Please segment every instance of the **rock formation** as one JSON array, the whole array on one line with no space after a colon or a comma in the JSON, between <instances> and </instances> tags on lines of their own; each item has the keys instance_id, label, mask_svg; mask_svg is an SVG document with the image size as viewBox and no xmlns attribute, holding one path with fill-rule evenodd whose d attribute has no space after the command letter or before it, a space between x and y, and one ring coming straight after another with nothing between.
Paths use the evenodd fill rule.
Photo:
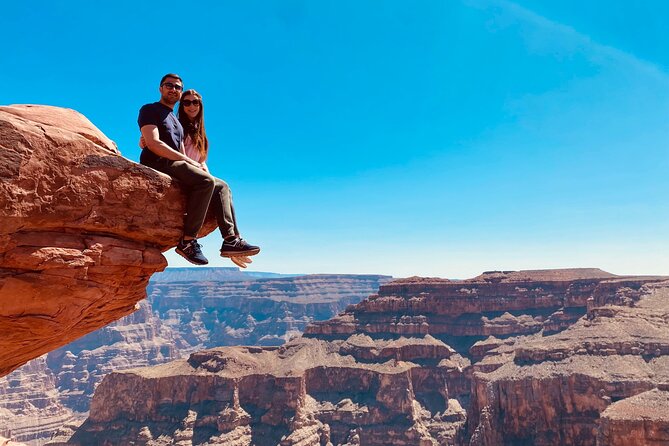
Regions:
<instances>
[{"instance_id":1,"label":"rock formation","mask_svg":"<svg viewBox=\"0 0 669 446\"><path fill-rule=\"evenodd\" d=\"M391 278L386 276L346 275L313 275L287 278L237 281L175 282L162 282L160 276L147 287L148 299L140 302L140 309L128 316L48 354L47 361L50 371L55 374L62 404L76 412L87 413L96 386L108 372L158 364L185 356L197 350L212 347L224 342L228 345L252 345L259 341L271 344L282 343L290 336L297 336L310 321L328 319L352 302L358 302ZM237 269L236 274L248 274ZM213 270L207 276L217 275ZM0 379L0 392L3 386Z\"/></svg>"},{"instance_id":2,"label":"rock formation","mask_svg":"<svg viewBox=\"0 0 669 446\"><path fill-rule=\"evenodd\" d=\"M5 375L26 362L135 311L137 302L144 298L149 276L167 265L161 252L175 244L181 232L184 202L180 189L169 177L123 158L113 143L83 116L73 110L44 106L17 105L0 107L0 307L0 376Z\"/></svg>"},{"instance_id":3,"label":"rock formation","mask_svg":"<svg viewBox=\"0 0 669 446\"><path fill-rule=\"evenodd\" d=\"M6 416L0 418L0 435L14 425L12 436L14 440L34 442L36 432L45 440L70 417L87 413L94 390L105 374L112 371L158 364L181 357L200 349L214 346L221 342L250 345L257 341L275 344L300 333L308 322L332 317L352 302L358 302L391 279L386 276L356 275L319 275L251 280L256 276L279 276L275 274L242 272L237 268L191 268L187 271L170 268L152 278L147 290L150 299L141 301L138 311L52 352L28 363L0 380L0 408ZM53 403L47 406L33 408L28 419L12 397L2 396L10 392L20 396L27 401L52 399ZM29 381L25 376L38 377L36 369L49 378L48 385L42 385L41 380ZM65 416L52 423L53 404L57 404ZM15 429L28 420L31 429Z\"/></svg>"},{"instance_id":4,"label":"rock formation","mask_svg":"<svg viewBox=\"0 0 669 446\"><path fill-rule=\"evenodd\" d=\"M662 386L664 390L655 389L621 400L610 405L601 415L600 428L598 434L598 446L656 445L664 445L669 444L669 390L668 386Z\"/></svg>"},{"instance_id":5,"label":"rock formation","mask_svg":"<svg viewBox=\"0 0 669 446\"><path fill-rule=\"evenodd\" d=\"M0 446L27 446L23 443L19 443L3 437L1 435L0 438Z\"/></svg>"},{"instance_id":6,"label":"rock formation","mask_svg":"<svg viewBox=\"0 0 669 446\"><path fill-rule=\"evenodd\" d=\"M107 373L118 370L159 364L182 357L181 351L188 348L188 344L176 333L161 323L160 319L152 314L150 304L145 300L140 302L140 310L114 323L87 335L68 345L49 353L47 357L47 363L57 379L57 387L60 393L59 399L67 407L77 412L83 413L88 412L90 400L97 385Z\"/></svg>"},{"instance_id":7,"label":"rock formation","mask_svg":"<svg viewBox=\"0 0 669 446\"><path fill-rule=\"evenodd\" d=\"M61 404L54 374L48 368L44 357L40 357L8 375L0 383L0 436L16 440L41 444L50 438L51 432L74 419L72 411ZM4 444L0 438L0 445Z\"/></svg>"},{"instance_id":8,"label":"rock formation","mask_svg":"<svg viewBox=\"0 0 669 446\"><path fill-rule=\"evenodd\" d=\"M592 445L599 444L660 445L666 433L666 390L669 379L669 279L661 277L619 277L597 270L553 270L547 271L493 272L465 281L411 278L380 286L379 292L335 318L308 326L305 335L279 347L230 347L194 353L187 359L151 368L109 374L96 390L89 417L68 444L129 444L160 445L175 441L196 445L279 445L283 446L330 445ZM629 433L627 443L615 440L622 431Z\"/></svg>"},{"instance_id":9,"label":"rock formation","mask_svg":"<svg viewBox=\"0 0 669 446\"><path fill-rule=\"evenodd\" d=\"M152 281L148 289L148 298L164 323L182 336L193 347L188 353L205 348L227 345L281 345L292 337L299 335L310 322L328 319L343 310L350 304L359 302L392 278L388 276L370 275L341 275L313 275L238 281L228 280L210 280L195 282Z\"/></svg>"}]
</instances>

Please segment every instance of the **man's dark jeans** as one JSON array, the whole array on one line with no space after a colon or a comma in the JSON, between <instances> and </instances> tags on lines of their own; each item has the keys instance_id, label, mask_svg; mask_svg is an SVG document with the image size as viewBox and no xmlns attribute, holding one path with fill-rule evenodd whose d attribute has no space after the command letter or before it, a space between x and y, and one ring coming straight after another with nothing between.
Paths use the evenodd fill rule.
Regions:
<instances>
[{"instance_id":1,"label":"man's dark jeans","mask_svg":"<svg viewBox=\"0 0 669 446\"><path fill-rule=\"evenodd\" d=\"M230 238L240 235L237 229L231 193L227 183L198 168L184 161L173 161L156 155L144 148L140 157L140 163L166 174L179 181L187 195L186 213L183 232L185 236L196 237L203 224L208 208L212 205L220 231L224 238Z\"/></svg>"}]
</instances>

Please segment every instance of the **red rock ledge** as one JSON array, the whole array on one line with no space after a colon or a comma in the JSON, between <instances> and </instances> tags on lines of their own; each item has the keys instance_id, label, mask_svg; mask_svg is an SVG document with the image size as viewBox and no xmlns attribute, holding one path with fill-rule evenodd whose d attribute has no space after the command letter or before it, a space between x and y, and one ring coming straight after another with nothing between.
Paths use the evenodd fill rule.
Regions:
<instances>
[{"instance_id":1,"label":"red rock ledge","mask_svg":"<svg viewBox=\"0 0 669 446\"><path fill-rule=\"evenodd\" d=\"M145 289L151 274L165 269L166 261L161 252L175 245L181 231L185 201L178 185L166 176L122 157L115 144L82 115L74 110L38 105L0 106L0 295L0 377L5 375L30 360L70 342L134 311L136 303L145 297Z\"/></svg>"}]
</instances>

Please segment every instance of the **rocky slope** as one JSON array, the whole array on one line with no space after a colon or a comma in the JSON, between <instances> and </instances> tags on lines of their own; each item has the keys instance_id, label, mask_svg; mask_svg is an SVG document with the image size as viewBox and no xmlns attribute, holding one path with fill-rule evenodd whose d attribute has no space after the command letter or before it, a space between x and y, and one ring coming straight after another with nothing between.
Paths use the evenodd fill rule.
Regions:
<instances>
[{"instance_id":1,"label":"rocky slope","mask_svg":"<svg viewBox=\"0 0 669 446\"><path fill-rule=\"evenodd\" d=\"M73 110L44 106L17 105L0 107L0 307L0 376L5 375L26 362L135 311L137 302L144 298L149 276L167 266L161 251L174 245L180 235L184 209L184 198L177 184L164 175L123 158L113 143L83 116ZM206 230L212 230L211 218Z\"/></svg>"},{"instance_id":2,"label":"rocky slope","mask_svg":"<svg viewBox=\"0 0 669 446\"><path fill-rule=\"evenodd\" d=\"M109 444L278 445L285 446L328 445L593 445L598 444L657 445L666 435L666 392L669 370L669 279L657 277L619 277L597 270L556 270L548 271L493 272L465 281L413 278L382 285L378 293L331 320L307 326L306 335L279 347L248 347L220 348L191 354L190 358L152 368L109 374L97 389L88 418L68 444ZM617 434L624 431L630 434L622 443Z\"/></svg>"}]
</instances>

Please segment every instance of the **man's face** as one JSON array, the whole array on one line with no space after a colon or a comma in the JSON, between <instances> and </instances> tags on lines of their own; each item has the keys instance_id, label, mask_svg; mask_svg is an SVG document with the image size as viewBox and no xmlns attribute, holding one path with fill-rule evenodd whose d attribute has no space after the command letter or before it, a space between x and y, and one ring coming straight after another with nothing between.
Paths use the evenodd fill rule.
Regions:
<instances>
[{"instance_id":1,"label":"man's face","mask_svg":"<svg viewBox=\"0 0 669 446\"><path fill-rule=\"evenodd\" d=\"M183 89L183 85L181 81L174 78L169 77L165 79L160 87L161 97L162 101L168 104L172 105L176 104L179 100L181 93Z\"/></svg>"}]
</instances>

